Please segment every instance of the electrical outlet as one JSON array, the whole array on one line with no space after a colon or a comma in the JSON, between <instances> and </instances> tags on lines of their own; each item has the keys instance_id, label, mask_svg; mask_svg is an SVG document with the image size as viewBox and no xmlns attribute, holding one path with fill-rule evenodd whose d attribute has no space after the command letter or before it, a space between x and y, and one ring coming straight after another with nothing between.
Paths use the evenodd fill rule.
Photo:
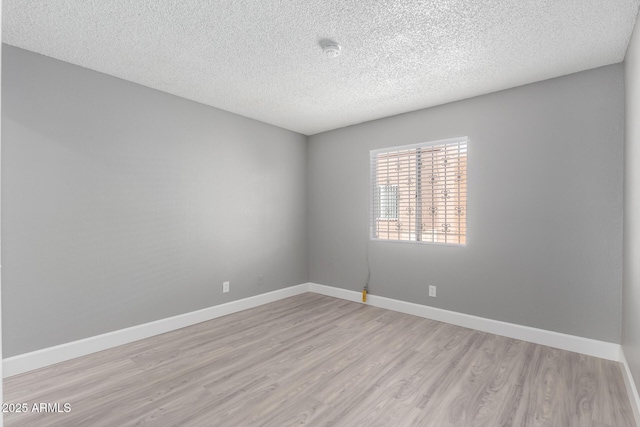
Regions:
<instances>
[{"instance_id":1,"label":"electrical outlet","mask_svg":"<svg viewBox=\"0 0 640 427\"><path fill-rule=\"evenodd\" d=\"M257 280L258 286L262 286L264 282L263 277L262 275L259 275Z\"/></svg>"},{"instance_id":2,"label":"electrical outlet","mask_svg":"<svg viewBox=\"0 0 640 427\"><path fill-rule=\"evenodd\" d=\"M429 285L429 297L436 297L436 286Z\"/></svg>"},{"instance_id":3,"label":"electrical outlet","mask_svg":"<svg viewBox=\"0 0 640 427\"><path fill-rule=\"evenodd\" d=\"M224 282L223 283L223 293L228 293L230 288L230 282L226 281Z\"/></svg>"}]
</instances>

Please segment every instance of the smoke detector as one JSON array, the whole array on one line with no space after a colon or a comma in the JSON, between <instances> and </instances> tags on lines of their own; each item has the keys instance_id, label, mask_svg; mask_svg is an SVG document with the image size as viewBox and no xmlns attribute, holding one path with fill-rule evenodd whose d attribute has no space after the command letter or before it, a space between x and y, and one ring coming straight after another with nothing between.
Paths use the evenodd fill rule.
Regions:
<instances>
[{"instance_id":1,"label":"smoke detector","mask_svg":"<svg viewBox=\"0 0 640 427\"><path fill-rule=\"evenodd\" d=\"M320 45L324 53L327 57L333 58L339 56L341 52L341 47L337 42L330 40L322 40L321 42L320 40Z\"/></svg>"}]
</instances>

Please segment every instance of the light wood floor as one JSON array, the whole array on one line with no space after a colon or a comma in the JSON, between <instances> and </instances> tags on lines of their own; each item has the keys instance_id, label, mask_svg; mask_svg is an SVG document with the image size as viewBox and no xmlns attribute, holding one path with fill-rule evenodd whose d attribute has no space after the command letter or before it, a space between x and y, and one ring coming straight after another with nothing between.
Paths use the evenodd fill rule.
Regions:
<instances>
[{"instance_id":1,"label":"light wood floor","mask_svg":"<svg viewBox=\"0 0 640 427\"><path fill-rule=\"evenodd\" d=\"M301 425L324 426L481 426L626 427L635 425L619 367L616 363L323 296L308 293L4 380L6 403L71 403L70 413L5 414L6 426L286 426Z\"/></svg>"}]
</instances>

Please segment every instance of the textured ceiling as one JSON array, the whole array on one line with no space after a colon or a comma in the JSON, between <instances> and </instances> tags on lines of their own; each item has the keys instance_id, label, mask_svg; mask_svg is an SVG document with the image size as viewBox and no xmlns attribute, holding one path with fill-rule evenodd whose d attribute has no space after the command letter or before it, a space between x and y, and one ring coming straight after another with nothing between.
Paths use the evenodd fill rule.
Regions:
<instances>
[{"instance_id":1,"label":"textured ceiling","mask_svg":"<svg viewBox=\"0 0 640 427\"><path fill-rule=\"evenodd\" d=\"M159 0L3 0L3 41L13 45L308 135L361 122L457 100L622 61L633 27L640 0L298 0L201 0L195 1ZM342 44L342 54L335 59L324 56L317 42L326 37Z\"/></svg>"}]
</instances>

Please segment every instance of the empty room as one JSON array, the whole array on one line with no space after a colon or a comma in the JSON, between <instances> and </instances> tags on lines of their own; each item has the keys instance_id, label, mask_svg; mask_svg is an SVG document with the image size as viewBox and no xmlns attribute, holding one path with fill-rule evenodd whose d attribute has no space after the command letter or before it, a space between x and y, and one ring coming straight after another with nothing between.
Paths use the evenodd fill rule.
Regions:
<instances>
[{"instance_id":1,"label":"empty room","mask_svg":"<svg viewBox=\"0 0 640 427\"><path fill-rule=\"evenodd\" d=\"M1 426L217 426L640 427L640 49L639 0L496 0L194 1L2 0L1 100Z\"/></svg>"}]
</instances>

